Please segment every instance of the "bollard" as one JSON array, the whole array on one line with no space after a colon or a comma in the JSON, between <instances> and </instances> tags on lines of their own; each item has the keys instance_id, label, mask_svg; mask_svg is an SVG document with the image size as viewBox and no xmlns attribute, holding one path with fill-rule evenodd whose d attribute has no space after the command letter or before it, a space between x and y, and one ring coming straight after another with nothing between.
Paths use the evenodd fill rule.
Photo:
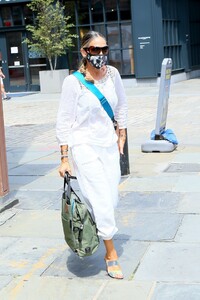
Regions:
<instances>
[{"instance_id":1,"label":"bollard","mask_svg":"<svg viewBox=\"0 0 200 300\"><path fill-rule=\"evenodd\" d=\"M6 150L5 141L4 121L3 114L2 96L0 92L0 197L3 196L4 196L9 193L8 173L7 164ZM1 90L1 85L0 88Z\"/></svg>"},{"instance_id":2,"label":"bollard","mask_svg":"<svg viewBox=\"0 0 200 300\"><path fill-rule=\"evenodd\" d=\"M171 129L166 130L166 126L168 110L169 96L171 79L172 67L172 58L164 58L162 62L161 70L160 85L158 101L157 113L155 130L151 131L151 139L142 144L141 147L142 152L150 153L154 152L158 153L167 152L171 152L175 150L177 146L177 142L172 142L172 140L177 140Z\"/></svg>"},{"instance_id":3,"label":"bollard","mask_svg":"<svg viewBox=\"0 0 200 300\"><path fill-rule=\"evenodd\" d=\"M122 176L127 175L131 174L130 173L129 161L128 146L128 141L127 128L126 130L126 141L124 147L124 155L121 154L120 157L120 162L121 174Z\"/></svg>"}]
</instances>

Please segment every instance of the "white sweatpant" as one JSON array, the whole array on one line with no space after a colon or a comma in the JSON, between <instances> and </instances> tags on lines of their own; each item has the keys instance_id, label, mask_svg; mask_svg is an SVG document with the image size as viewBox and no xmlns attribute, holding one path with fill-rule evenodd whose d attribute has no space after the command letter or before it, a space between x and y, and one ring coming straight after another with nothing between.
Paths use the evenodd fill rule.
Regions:
<instances>
[{"instance_id":1,"label":"white sweatpant","mask_svg":"<svg viewBox=\"0 0 200 300\"><path fill-rule=\"evenodd\" d=\"M105 240L110 240L118 230L115 222L114 209L118 202L118 187L120 179L120 172L119 153L117 144L111 147L102 147L85 144L83 145L76 145L71 148L71 152L74 166L74 170L83 196L86 203L93 216L97 226L99 235Z\"/></svg>"}]
</instances>

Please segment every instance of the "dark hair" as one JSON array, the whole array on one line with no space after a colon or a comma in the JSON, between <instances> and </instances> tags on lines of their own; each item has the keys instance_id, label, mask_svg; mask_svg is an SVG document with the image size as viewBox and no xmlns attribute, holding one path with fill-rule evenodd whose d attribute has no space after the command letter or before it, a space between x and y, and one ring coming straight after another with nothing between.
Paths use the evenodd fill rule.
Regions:
<instances>
[{"instance_id":1,"label":"dark hair","mask_svg":"<svg viewBox=\"0 0 200 300\"><path fill-rule=\"evenodd\" d=\"M92 39L93 40L94 38L101 37L106 40L104 36L100 33L96 31L90 31L86 33L83 37L81 43L81 48L86 47L88 46Z\"/></svg>"}]
</instances>

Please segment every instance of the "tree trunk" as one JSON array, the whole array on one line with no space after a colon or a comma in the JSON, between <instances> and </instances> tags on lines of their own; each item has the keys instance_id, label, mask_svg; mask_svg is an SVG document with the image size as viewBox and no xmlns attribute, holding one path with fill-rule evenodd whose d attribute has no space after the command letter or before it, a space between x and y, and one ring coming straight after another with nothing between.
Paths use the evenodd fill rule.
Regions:
<instances>
[{"instance_id":1,"label":"tree trunk","mask_svg":"<svg viewBox=\"0 0 200 300\"><path fill-rule=\"evenodd\" d=\"M57 54L54 59L54 70L56 70L57 62Z\"/></svg>"},{"instance_id":2,"label":"tree trunk","mask_svg":"<svg viewBox=\"0 0 200 300\"><path fill-rule=\"evenodd\" d=\"M50 69L53 70L53 68L52 59L50 58L48 58L50 66Z\"/></svg>"}]
</instances>

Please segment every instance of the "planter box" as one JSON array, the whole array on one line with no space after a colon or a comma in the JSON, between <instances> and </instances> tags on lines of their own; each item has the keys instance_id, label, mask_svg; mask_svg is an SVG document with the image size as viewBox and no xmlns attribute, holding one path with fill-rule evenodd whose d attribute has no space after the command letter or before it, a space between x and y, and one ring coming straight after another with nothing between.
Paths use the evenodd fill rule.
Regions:
<instances>
[{"instance_id":1,"label":"planter box","mask_svg":"<svg viewBox=\"0 0 200 300\"><path fill-rule=\"evenodd\" d=\"M65 77L69 75L69 70L67 69L64 69L60 70L56 70L50 71L52 70L39 71L40 85L40 89L41 93L60 93L62 88L63 80L64 82Z\"/></svg>"}]
</instances>

